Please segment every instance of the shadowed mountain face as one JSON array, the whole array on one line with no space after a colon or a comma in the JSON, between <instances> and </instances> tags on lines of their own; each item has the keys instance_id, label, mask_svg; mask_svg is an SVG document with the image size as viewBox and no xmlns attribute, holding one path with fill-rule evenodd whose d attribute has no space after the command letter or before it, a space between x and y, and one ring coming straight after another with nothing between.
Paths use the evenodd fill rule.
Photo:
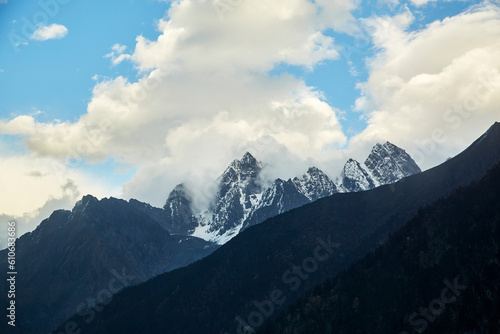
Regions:
<instances>
[{"instance_id":1,"label":"shadowed mountain face","mask_svg":"<svg viewBox=\"0 0 500 334\"><path fill-rule=\"evenodd\" d=\"M139 286L129 288L113 297L113 301L93 319L79 315L73 316L72 321L86 333L244 333L259 328L265 319L275 315L292 303L309 288L329 277L333 277L386 241L388 235L403 226L420 208L448 195L458 187L467 185L483 177L487 171L500 161L500 124L496 123L489 131L461 154L437 167L422 173L408 177L392 185L383 186L366 192L337 194L287 212L244 231L208 257L189 266L159 276Z\"/></svg>"},{"instance_id":2,"label":"shadowed mountain face","mask_svg":"<svg viewBox=\"0 0 500 334\"><path fill-rule=\"evenodd\" d=\"M125 201L111 198L99 201L91 196L86 196L70 211L56 211L47 219L42 222L36 230L21 237L17 242L17 268L18 274L16 284L17 319L16 330L20 333L42 333L51 330L77 311L93 307L98 303L103 303L114 293L126 286L143 282L152 277L165 272L191 263L212 252L217 247L199 238L172 236L156 221ZM0 265L6 269L7 252L4 250L0 252ZM3 299L7 294L6 279L1 286ZM4 331L5 321L0 326ZM13 328L9 328L7 333L12 333Z\"/></svg>"},{"instance_id":3,"label":"shadowed mountain face","mask_svg":"<svg viewBox=\"0 0 500 334\"><path fill-rule=\"evenodd\" d=\"M500 326L500 164L491 170L481 182L456 191L449 197L419 211L413 219L373 253L352 265L347 271L316 286L298 301L291 311L281 316L275 323L265 325L259 333L296 333L313 334L336 333L340 334L363 333L383 334L388 333L486 333L499 333Z\"/></svg>"}]
</instances>

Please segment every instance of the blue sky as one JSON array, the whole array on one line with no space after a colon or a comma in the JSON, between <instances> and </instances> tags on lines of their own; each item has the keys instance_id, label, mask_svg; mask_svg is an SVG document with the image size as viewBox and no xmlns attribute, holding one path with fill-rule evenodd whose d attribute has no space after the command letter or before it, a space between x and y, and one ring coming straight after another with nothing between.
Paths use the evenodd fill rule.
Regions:
<instances>
[{"instance_id":1,"label":"blue sky","mask_svg":"<svg viewBox=\"0 0 500 334\"><path fill-rule=\"evenodd\" d=\"M496 1L414 1L297 0L292 2L256 0L230 2L230 8L224 0L140 1L8 1L0 5L0 139L1 173L10 177L0 181L4 189L20 189L33 195L24 199L4 198L0 214L16 217L39 217L50 204L70 207L77 197L89 192L99 196L135 197L160 206L175 183L190 181L196 187L215 177L228 162L249 150L270 165L270 175L288 177L299 174L310 164L318 165L333 177L337 176L347 156L362 158L377 141L391 140L415 156L423 168L431 167L460 151L497 119L497 77L498 5ZM469 115L455 113L454 124L441 114L457 103L469 106L473 102ZM473 94L487 81L488 94L480 97ZM222 15L216 9L217 2L230 9ZM442 129L447 138L440 141L433 135ZM68 194L68 181L76 188ZM276 130L276 119L283 123Z\"/></svg>"},{"instance_id":2,"label":"blue sky","mask_svg":"<svg viewBox=\"0 0 500 334\"><path fill-rule=\"evenodd\" d=\"M112 76L120 75L135 76L130 65L111 68L109 60L104 57L115 43L133 46L137 35L144 35L152 38L158 34L155 28L155 21L163 16L168 6L164 3L153 1L70 1L49 17L48 24L57 23L66 26L69 30L69 36L59 40L51 40L43 42L31 42L27 45L13 46L9 39L9 34L15 34L29 42L23 34L23 26L29 26L23 18L27 19L29 23L35 23L36 12L45 12L36 2L12 1L2 7L0 29L3 39L0 54L3 70L0 88L10 97L2 102L2 115L25 113L40 109L46 113L45 117L74 120L85 112L95 81L91 78L95 75Z\"/></svg>"}]
</instances>

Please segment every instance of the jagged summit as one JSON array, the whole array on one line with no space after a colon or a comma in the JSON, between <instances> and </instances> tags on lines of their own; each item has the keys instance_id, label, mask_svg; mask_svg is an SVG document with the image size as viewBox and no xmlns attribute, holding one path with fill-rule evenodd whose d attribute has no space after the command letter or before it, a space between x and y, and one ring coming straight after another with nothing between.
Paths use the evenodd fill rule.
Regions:
<instances>
[{"instance_id":1,"label":"jagged summit","mask_svg":"<svg viewBox=\"0 0 500 334\"><path fill-rule=\"evenodd\" d=\"M245 221L249 216L253 207L262 195L263 190L259 176L262 169L262 163L258 161L248 152L239 160L234 160L218 180L219 185L208 230L220 242L239 233Z\"/></svg>"},{"instance_id":2,"label":"jagged summit","mask_svg":"<svg viewBox=\"0 0 500 334\"><path fill-rule=\"evenodd\" d=\"M368 172L372 174L375 183L382 184L392 183L407 176L422 172L419 167L406 151L387 141L384 145L376 144L368 157L364 163L368 170Z\"/></svg>"},{"instance_id":3,"label":"jagged summit","mask_svg":"<svg viewBox=\"0 0 500 334\"><path fill-rule=\"evenodd\" d=\"M295 177L293 181L300 193L307 197L310 201L314 201L320 198L332 195L338 192L337 186L335 184L323 171L318 168L313 166L309 168L305 174L301 178Z\"/></svg>"},{"instance_id":4,"label":"jagged summit","mask_svg":"<svg viewBox=\"0 0 500 334\"><path fill-rule=\"evenodd\" d=\"M260 164L251 153L247 152L246 152L240 161L243 164L254 165L256 166L260 165Z\"/></svg>"},{"instance_id":5,"label":"jagged summit","mask_svg":"<svg viewBox=\"0 0 500 334\"><path fill-rule=\"evenodd\" d=\"M99 200L95 197L89 194L84 196L83 196L81 200L77 201L75 207L77 207L81 205L85 205L90 202L98 202Z\"/></svg>"},{"instance_id":6,"label":"jagged summit","mask_svg":"<svg viewBox=\"0 0 500 334\"><path fill-rule=\"evenodd\" d=\"M166 228L170 233L177 234L184 234L184 235L193 233L198 224L192 209L192 202L191 198L188 194L184 184L179 184L171 191L163 208L166 214L165 223Z\"/></svg>"},{"instance_id":7,"label":"jagged summit","mask_svg":"<svg viewBox=\"0 0 500 334\"><path fill-rule=\"evenodd\" d=\"M222 175L221 178L227 176L232 179L236 178L245 179L248 177L255 177L259 173L262 168L262 163L258 161L248 152L239 160L235 160L231 162L231 163Z\"/></svg>"},{"instance_id":8,"label":"jagged summit","mask_svg":"<svg viewBox=\"0 0 500 334\"><path fill-rule=\"evenodd\" d=\"M170 193L167 200L166 205L165 203L164 208L172 201L179 198L187 198L186 192L186 188L184 184L182 183L174 187L174 188Z\"/></svg>"}]
</instances>

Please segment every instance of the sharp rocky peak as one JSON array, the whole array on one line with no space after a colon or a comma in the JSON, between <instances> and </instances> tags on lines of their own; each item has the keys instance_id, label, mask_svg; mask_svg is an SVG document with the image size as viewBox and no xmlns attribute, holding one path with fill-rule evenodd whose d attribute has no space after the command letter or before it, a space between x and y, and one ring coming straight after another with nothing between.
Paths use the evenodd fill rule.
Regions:
<instances>
[{"instance_id":1,"label":"sharp rocky peak","mask_svg":"<svg viewBox=\"0 0 500 334\"><path fill-rule=\"evenodd\" d=\"M224 197L230 189L239 188L249 188L247 191L251 189L250 193L255 193L260 192L260 182L258 182L259 175L262 169L262 163L256 160L248 151L242 158L241 160L234 160L224 172L218 180L219 184L219 189L217 194L217 198L220 199Z\"/></svg>"},{"instance_id":2,"label":"sharp rocky peak","mask_svg":"<svg viewBox=\"0 0 500 334\"><path fill-rule=\"evenodd\" d=\"M260 162L248 152L239 160L234 160L229 166L226 170L224 174L231 173L233 171L237 173L242 174L254 175L258 173L262 168L262 163Z\"/></svg>"},{"instance_id":3,"label":"sharp rocky peak","mask_svg":"<svg viewBox=\"0 0 500 334\"><path fill-rule=\"evenodd\" d=\"M164 226L171 234L189 234L193 233L198 223L192 208L192 201L184 184L179 184L171 191L163 208L166 214Z\"/></svg>"},{"instance_id":4,"label":"sharp rocky peak","mask_svg":"<svg viewBox=\"0 0 500 334\"><path fill-rule=\"evenodd\" d=\"M332 195L338 192L337 188L333 181L321 170L315 166L309 168L305 174L300 178L297 177L293 179L293 182L297 188L298 192L303 195L311 201L314 201L320 198Z\"/></svg>"},{"instance_id":5,"label":"sharp rocky peak","mask_svg":"<svg viewBox=\"0 0 500 334\"><path fill-rule=\"evenodd\" d=\"M177 199L180 198L184 198L188 199L187 192L185 185L182 183L175 186L175 187L170 193L167 200L167 203Z\"/></svg>"},{"instance_id":6,"label":"sharp rocky peak","mask_svg":"<svg viewBox=\"0 0 500 334\"><path fill-rule=\"evenodd\" d=\"M381 185L395 182L405 177L421 172L420 168L406 151L387 141L384 145L379 144L375 145L364 164L375 181L377 183Z\"/></svg>"}]
</instances>

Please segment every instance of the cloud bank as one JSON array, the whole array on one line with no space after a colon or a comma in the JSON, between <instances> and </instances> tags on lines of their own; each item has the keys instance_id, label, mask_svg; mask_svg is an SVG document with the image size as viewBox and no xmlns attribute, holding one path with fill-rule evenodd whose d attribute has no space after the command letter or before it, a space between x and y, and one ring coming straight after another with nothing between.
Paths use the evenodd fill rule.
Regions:
<instances>
[{"instance_id":1,"label":"cloud bank","mask_svg":"<svg viewBox=\"0 0 500 334\"><path fill-rule=\"evenodd\" d=\"M108 57L116 64L126 59L131 60L143 77L135 83L121 77L99 82L95 87L87 113L76 122L37 123L31 116L20 116L0 126L1 132L25 136L28 151L46 157L86 159L91 162L105 161L110 155L118 161L138 166L139 172L124 188L124 197L133 196L159 204L177 182L189 179L203 180L212 178L209 171L221 171L232 159L264 141L267 147L258 157L264 159L272 152L282 152L284 160L293 158L297 161L322 160L347 142L337 118L338 110L324 102L322 94L291 75L270 76L269 71L279 64L287 64L312 69L321 62L339 59L339 48L332 37L322 33L328 29L351 32L355 26L351 11L357 6L351 1L319 1L315 3L305 0L243 1L222 16L210 1L181 1L173 3L165 18L157 23L160 34L156 41L139 36L133 53L127 55L123 46L115 45Z\"/></svg>"},{"instance_id":2,"label":"cloud bank","mask_svg":"<svg viewBox=\"0 0 500 334\"><path fill-rule=\"evenodd\" d=\"M411 29L415 19L411 11L391 1L393 8L401 8L394 14L356 20L352 14L359 6L358 1L332 0L274 0L234 1L230 7L217 8L217 1L175 1L164 18L158 22L159 37L154 41L138 35L134 50L115 44L107 56L114 66L126 60L135 66L140 78L134 82L122 76L101 80L95 85L86 114L74 122L39 122L32 116L26 115L0 122L0 133L23 137L31 159L74 159L91 163L106 161L110 158L137 167L137 173L122 189L121 197L133 197L161 206L172 188L179 182L189 182L199 204L214 190L210 186L231 160L249 151L261 160L272 163L266 170L267 176L286 178L301 174L313 164L335 177L347 156L364 157L375 142L390 141L407 150L423 168L428 168L459 152L498 118L500 103L500 17L498 7L488 2L456 16L437 21L416 31ZM298 66L311 71L324 62L347 61L341 57L343 49L328 31L353 37L367 33L375 52L367 61L368 79L358 84L360 96L355 103L355 111L368 122L368 127L349 141L338 121L344 112L325 101L322 92L290 74L273 75L273 69L285 65ZM65 177L52 193L47 192L45 197L64 198ZM78 192L87 193L80 184L93 184L79 175ZM39 201L32 208L45 205Z\"/></svg>"},{"instance_id":3,"label":"cloud bank","mask_svg":"<svg viewBox=\"0 0 500 334\"><path fill-rule=\"evenodd\" d=\"M368 142L390 140L400 145L413 154L419 164L425 168L429 168L462 150L496 121L500 120L500 11L497 5L488 3L475 7L457 16L434 22L421 31L412 32L406 30L413 21L413 15L408 11L393 17L373 17L363 23L371 28L373 43L380 51L369 62L369 79L359 85L362 95L356 102L357 111L363 112L368 122L368 127L350 143L354 146Z\"/></svg>"}]
</instances>

